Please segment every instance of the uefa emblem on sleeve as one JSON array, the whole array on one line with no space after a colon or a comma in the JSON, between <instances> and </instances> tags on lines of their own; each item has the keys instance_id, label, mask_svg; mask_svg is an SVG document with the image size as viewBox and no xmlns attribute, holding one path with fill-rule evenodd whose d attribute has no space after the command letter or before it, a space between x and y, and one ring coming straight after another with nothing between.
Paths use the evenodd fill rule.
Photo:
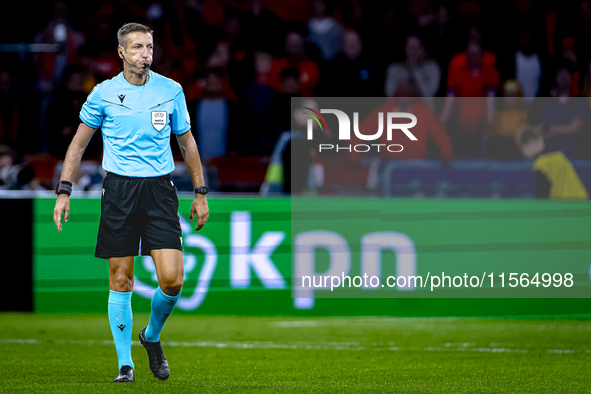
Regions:
<instances>
[{"instance_id":1,"label":"uefa emblem on sleeve","mask_svg":"<svg viewBox=\"0 0 591 394\"><path fill-rule=\"evenodd\" d=\"M166 118L167 112L165 111L152 111L151 114L151 121L154 128L159 132L163 130L166 124Z\"/></svg>"}]
</instances>

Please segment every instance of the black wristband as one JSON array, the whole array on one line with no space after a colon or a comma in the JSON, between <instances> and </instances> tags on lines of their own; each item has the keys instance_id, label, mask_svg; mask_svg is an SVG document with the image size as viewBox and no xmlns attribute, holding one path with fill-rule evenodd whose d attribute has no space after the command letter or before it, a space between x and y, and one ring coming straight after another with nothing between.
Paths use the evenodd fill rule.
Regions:
<instances>
[{"instance_id":1,"label":"black wristband","mask_svg":"<svg viewBox=\"0 0 591 394\"><path fill-rule=\"evenodd\" d=\"M68 181L61 181L57 184L55 193L56 195L65 194L69 196L71 195L72 189L72 183Z\"/></svg>"}]
</instances>

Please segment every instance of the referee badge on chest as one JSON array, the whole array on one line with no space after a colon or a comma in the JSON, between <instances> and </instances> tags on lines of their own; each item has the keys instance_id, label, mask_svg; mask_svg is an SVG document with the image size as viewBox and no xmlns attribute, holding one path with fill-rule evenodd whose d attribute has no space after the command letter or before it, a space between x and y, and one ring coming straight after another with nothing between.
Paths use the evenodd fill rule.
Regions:
<instances>
[{"instance_id":1,"label":"referee badge on chest","mask_svg":"<svg viewBox=\"0 0 591 394\"><path fill-rule=\"evenodd\" d=\"M152 111L151 114L151 121L154 128L159 132L163 130L166 124L167 115L167 111Z\"/></svg>"}]
</instances>

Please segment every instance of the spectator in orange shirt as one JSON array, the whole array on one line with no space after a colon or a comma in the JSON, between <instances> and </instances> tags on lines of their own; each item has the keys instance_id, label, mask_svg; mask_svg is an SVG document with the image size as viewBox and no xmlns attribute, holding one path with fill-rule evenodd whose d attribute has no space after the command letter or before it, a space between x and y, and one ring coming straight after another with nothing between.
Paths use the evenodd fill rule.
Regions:
<instances>
[{"instance_id":1,"label":"spectator in orange shirt","mask_svg":"<svg viewBox=\"0 0 591 394\"><path fill-rule=\"evenodd\" d=\"M319 68L317 64L307 58L304 48L304 38L298 31L291 31L286 35L285 46L285 57L273 59L271 64L271 68L267 77L269 85L273 87L276 91L280 91L281 77L283 70L290 68L294 68L299 70L299 80L300 92L302 97L311 97L314 89L318 82L319 74Z\"/></svg>"},{"instance_id":2,"label":"spectator in orange shirt","mask_svg":"<svg viewBox=\"0 0 591 394\"><path fill-rule=\"evenodd\" d=\"M380 149L379 155L383 160L400 159L428 159L428 142L430 138L439 148L442 160L450 160L454 158L452 145L449 137L433 113L421 99L417 97L408 81L401 81L395 97L389 99L370 114L359 126L359 131L363 134L373 134L378 130L379 112L385 114L389 112L405 112L413 114L417 117L417 124L410 130L417 140L412 142L403 133L393 134L392 141L388 141L385 126L386 122L384 118L384 131L379 140L373 143L387 144L401 144L403 148L402 152L393 153L384 148ZM367 143L352 135L351 144L358 144ZM353 157L358 156L360 153L354 152Z\"/></svg>"},{"instance_id":3,"label":"spectator in orange shirt","mask_svg":"<svg viewBox=\"0 0 591 394\"><path fill-rule=\"evenodd\" d=\"M497 86L499 85L499 75L495 67L497 58L495 54L483 50L479 42L473 41L467 45L466 51L453 56L450 62L447 81L447 95L453 95L456 97L485 97L490 93L496 93Z\"/></svg>"},{"instance_id":4,"label":"spectator in orange shirt","mask_svg":"<svg viewBox=\"0 0 591 394\"><path fill-rule=\"evenodd\" d=\"M494 115L494 99L499 82L499 74L495 67L496 55L483 50L479 41L474 39L469 41L465 52L455 55L450 62L448 74L448 89L441 116L442 124L447 124L454 107L455 97L486 97L486 99L462 100L458 102L455 121L448 125L448 131L453 143L457 157L470 158L480 157L482 152L482 136L492 122Z\"/></svg>"}]
</instances>

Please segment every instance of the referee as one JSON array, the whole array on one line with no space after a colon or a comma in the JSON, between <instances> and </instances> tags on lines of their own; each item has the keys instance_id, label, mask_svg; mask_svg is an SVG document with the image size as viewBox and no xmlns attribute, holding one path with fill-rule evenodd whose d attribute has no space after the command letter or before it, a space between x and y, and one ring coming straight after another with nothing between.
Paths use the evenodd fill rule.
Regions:
<instances>
[{"instance_id":1,"label":"referee","mask_svg":"<svg viewBox=\"0 0 591 394\"><path fill-rule=\"evenodd\" d=\"M123 61L123 73L96 86L89 95L80 112L81 123L67 151L59 184L56 188L57 200L54 211L54 222L61 233L61 214L68 221L70 196L74 177L85 149L97 128L101 127L104 145L103 168L107 174L103 184L101 203L101 214L95 256L109 261L110 273L110 293L108 301L108 315L118 357L119 373L114 382L133 382L135 377L131 351L132 317L131 300L134 283L134 255L151 255L156 268L159 286L152 297L150 323L139 332L139 338L148 355L150 368L157 379L164 380L169 377L169 367L159 340L162 328L180 297L184 275L181 228L178 213L178 198L169 174L175 169L170 147L170 133L175 134L195 188L195 197L191 208L190 221L197 217L198 224L195 230L200 230L207 221L209 213L203 176L198 150L190 129L190 122L183 91L179 84L150 70L153 54L153 31L140 23L128 23L118 30L118 53Z\"/></svg>"}]
</instances>

